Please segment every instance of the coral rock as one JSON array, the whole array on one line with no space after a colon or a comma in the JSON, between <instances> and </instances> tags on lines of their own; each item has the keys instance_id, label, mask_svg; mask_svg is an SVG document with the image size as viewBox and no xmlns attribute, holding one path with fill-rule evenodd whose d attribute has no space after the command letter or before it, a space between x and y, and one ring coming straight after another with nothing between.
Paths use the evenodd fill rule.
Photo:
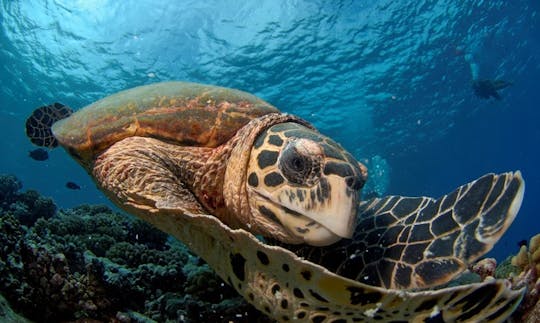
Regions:
<instances>
[{"instance_id":1,"label":"coral rock","mask_svg":"<svg viewBox=\"0 0 540 323\"><path fill-rule=\"evenodd\" d=\"M473 272L477 274L481 277L482 280L484 280L488 277L494 277L495 275L495 271L497 266L497 262L496 259L492 258L486 258L481 260L474 264L471 270Z\"/></svg>"},{"instance_id":2,"label":"coral rock","mask_svg":"<svg viewBox=\"0 0 540 323\"><path fill-rule=\"evenodd\" d=\"M517 288L527 287L527 291L518 309L513 316L516 322L540 322L540 238L540 234L535 235L537 236L532 237L529 243L529 247L522 246L518 254L512 258L512 264L518 267L522 272L517 276L512 278L512 285Z\"/></svg>"}]
</instances>

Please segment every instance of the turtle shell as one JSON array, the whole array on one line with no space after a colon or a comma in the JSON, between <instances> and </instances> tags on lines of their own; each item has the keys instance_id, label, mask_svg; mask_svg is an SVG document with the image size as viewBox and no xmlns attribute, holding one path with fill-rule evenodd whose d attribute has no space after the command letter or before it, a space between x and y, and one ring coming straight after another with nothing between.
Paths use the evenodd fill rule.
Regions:
<instances>
[{"instance_id":1,"label":"turtle shell","mask_svg":"<svg viewBox=\"0 0 540 323\"><path fill-rule=\"evenodd\" d=\"M217 147L231 138L238 130L252 119L266 114L279 112L277 108L251 94L237 90L215 86L184 82L164 82L134 88L113 94L87 106L68 117L55 123L52 128L54 135L65 148L83 162L87 162L116 142L131 136L151 137L184 146Z\"/></svg>"}]
</instances>

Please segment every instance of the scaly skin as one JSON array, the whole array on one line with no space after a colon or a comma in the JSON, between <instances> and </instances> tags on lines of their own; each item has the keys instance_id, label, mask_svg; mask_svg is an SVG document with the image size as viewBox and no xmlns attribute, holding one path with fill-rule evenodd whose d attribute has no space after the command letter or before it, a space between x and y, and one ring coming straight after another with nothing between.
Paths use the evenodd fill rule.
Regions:
<instances>
[{"instance_id":1,"label":"scaly skin","mask_svg":"<svg viewBox=\"0 0 540 323\"><path fill-rule=\"evenodd\" d=\"M241 228L256 234L267 236L270 232L273 237L291 243L300 243L299 239L274 222L268 220L251 211L245 187L246 177L245 171L253 142L259 133L270 126L278 123L291 122L306 123L295 117L285 114L270 114L253 120L244 127L230 140L224 144L215 148L197 147L182 147L151 138L139 137L130 137L117 142L97 157L93 167L92 173L101 189L120 207L129 207L128 211L137 214L156 214L165 209L191 213L212 214L232 228Z\"/></svg>"},{"instance_id":2,"label":"scaly skin","mask_svg":"<svg viewBox=\"0 0 540 323\"><path fill-rule=\"evenodd\" d=\"M414 322L471 321L501 322L514 310L524 292L507 289L503 281L491 281L435 291L414 292L370 286L335 274L280 247L261 243L251 234L261 230L254 224L261 219L251 219L245 185L246 179L242 173L250 154L249 150L258 134L269 126L294 117L284 115L269 115L251 122L224 146L215 148L189 148L168 144L152 138L131 137L116 143L97 158L94 169L94 176L103 189L120 207L179 239L209 264L219 275L262 312L278 320L318 320L331 322L336 319L359 322L368 322L376 318L380 320L404 320ZM208 192L221 192L213 202L207 201L204 207L199 203ZM239 221L231 221L231 217L236 211ZM216 207L212 216L206 208ZM190 181L187 185L182 185L182 180ZM248 230L234 230L239 227Z\"/></svg>"}]
</instances>

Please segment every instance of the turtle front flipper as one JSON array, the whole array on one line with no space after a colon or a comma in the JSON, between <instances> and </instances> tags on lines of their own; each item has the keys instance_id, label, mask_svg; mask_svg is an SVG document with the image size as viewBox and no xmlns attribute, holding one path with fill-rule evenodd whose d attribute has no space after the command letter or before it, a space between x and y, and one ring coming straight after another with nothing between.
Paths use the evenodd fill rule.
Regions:
<instances>
[{"instance_id":1,"label":"turtle front flipper","mask_svg":"<svg viewBox=\"0 0 540 323\"><path fill-rule=\"evenodd\" d=\"M211 215L199 214L143 214L142 218L185 243L194 252L206 261L222 279L238 291L245 299L263 313L280 322L453 322L503 322L516 308L523 296L524 290L512 290L501 280L491 280L480 283L464 285L430 291L417 292L383 288L369 285L334 274L309 260L298 257L290 251L277 246L265 244L250 233L242 229L233 230Z\"/></svg>"},{"instance_id":2,"label":"turtle front flipper","mask_svg":"<svg viewBox=\"0 0 540 323\"><path fill-rule=\"evenodd\" d=\"M307 247L300 248L295 252L300 256L320 264L337 274L368 284L390 288L425 288L444 284L466 269L469 264L489 251L511 224L520 207L524 192L524 182L519 171L500 174L489 174L458 188L454 191L437 199L426 197L413 197L391 196L369 200L360 204L358 224L352 241L341 241L327 248L315 249Z\"/></svg>"},{"instance_id":3,"label":"turtle front flipper","mask_svg":"<svg viewBox=\"0 0 540 323\"><path fill-rule=\"evenodd\" d=\"M175 174L174 170L178 169L165 157L164 149L170 150L175 148L154 138L130 137L117 142L96 158L92 172L98 184L111 200L115 202L121 207L139 216L171 211L175 213L205 213L204 209L190 191L179 178L179 174Z\"/></svg>"}]
</instances>

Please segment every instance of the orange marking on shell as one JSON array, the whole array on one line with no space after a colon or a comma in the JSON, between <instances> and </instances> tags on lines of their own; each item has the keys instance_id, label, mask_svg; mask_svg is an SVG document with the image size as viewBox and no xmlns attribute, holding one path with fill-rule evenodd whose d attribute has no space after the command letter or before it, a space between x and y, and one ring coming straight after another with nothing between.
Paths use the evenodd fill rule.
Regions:
<instances>
[{"instance_id":1,"label":"orange marking on shell","mask_svg":"<svg viewBox=\"0 0 540 323\"><path fill-rule=\"evenodd\" d=\"M128 124L127 127L124 128L128 134L134 136L138 136L140 133L140 124L138 119L136 115L134 115L133 118L133 123Z\"/></svg>"},{"instance_id":2,"label":"orange marking on shell","mask_svg":"<svg viewBox=\"0 0 540 323\"><path fill-rule=\"evenodd\" d=\"M87 146L85 145L91 146L92 144L92 129L88 127L85 131L86 135L86 139L84 144L80 145L83 146Z\"/></svg>"},{"instance_id":3,"label":"orange marking on shell","mask_svg":"<svg viewBox=\"0 0 540 323\"><path fill-rule=\"evenodd\" d=\"M158 106L163 106L164 101L167 99L165 96L163 96L159 99Z\"/></svg>"},{"instance_id":4,"label":"orange marking on shell","mask_svg":"<svg viewBox=\"0 0 540 323\"><path fill-rule=\"evenodd\" d=\"M131 136L151 137L178 144L206 147L215 147L222 144L251 119L277 110L269 104L247 93L231 89L181 82L168 82L144 86L123 91L97 101L73 114L70 118L58 122L55 132L55 136L63 146L77 152L85 159L89 161L115 142Z\"/></svg>"}]
</instances>

